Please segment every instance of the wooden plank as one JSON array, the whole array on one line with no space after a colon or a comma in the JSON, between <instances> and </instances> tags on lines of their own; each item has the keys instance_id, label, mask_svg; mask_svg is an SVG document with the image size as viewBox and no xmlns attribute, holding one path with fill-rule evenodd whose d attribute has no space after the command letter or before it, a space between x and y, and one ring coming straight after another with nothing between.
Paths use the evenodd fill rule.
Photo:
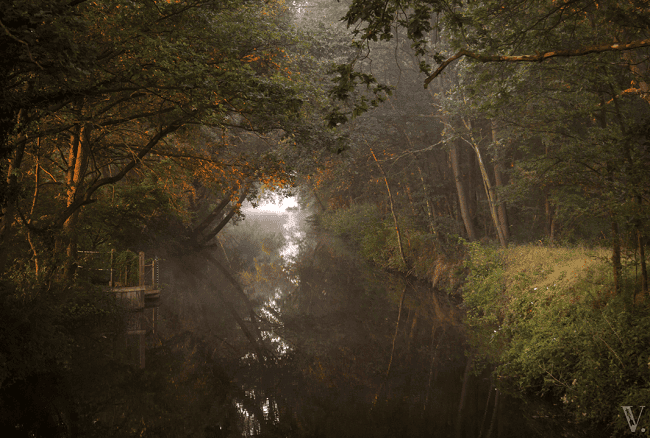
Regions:
<instances>
[{"instance_id":1,"label":"wooden plank","mask_svg":"<svg viewBox=\"0 0 650 438\"><path fill-rule=\"evenodd\" d=\"M152 289L151 286L134 286L130 287L119 287L109 288L106 292L122 293L143 291L147 294L151 294L160 293L160 289Z\"/></svg>"},{"instance_id":2,"label":"wooden plank","mask_svg":"<svg viewBox=\"0 0 650 438\"><path fill-rule=\"evenodd\" d=\"M127 332L127 335L142 335L146 334L146 330L144 329L136 329L132 330L128 330Z\"/></svg>"},{"instance_id":3,"label":"wooden plank","mask_svg":"<svg viewBox=\"0 0 650 438\"><path fill-rule=\"evenodd\" d=\"M132 292L145 291L147 287L143 286L134 286L130 287L119 287L111 288L110 292L120 293L125 292Z\"/></svg>"}]
</instances>

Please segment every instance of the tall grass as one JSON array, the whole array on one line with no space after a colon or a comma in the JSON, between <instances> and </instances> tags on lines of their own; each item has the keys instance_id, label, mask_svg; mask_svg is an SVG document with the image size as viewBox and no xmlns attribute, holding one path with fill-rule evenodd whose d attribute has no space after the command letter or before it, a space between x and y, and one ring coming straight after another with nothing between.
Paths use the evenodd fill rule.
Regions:
<instances>
[{"instance_id":1,"label":"tall grass","mask_svg":"<svg viewBox=\"0 0 650 438\"><path fill-rule=\"evenodd\" d=\"M561 407L570 420L584 429L616 436L624 434L629 429L621 406L644 406L650 401L650 313L646 300L635 300L636 274L632 263L626 263L622 293L614 294L612 272L607 249L557 248L528 245L500 249L471 244L466 264L468 274L463 289L463 299L476 350L490 361L498 363L498 377L504 388L523 394L542 397Z\"/></svg>"}]
</instances>

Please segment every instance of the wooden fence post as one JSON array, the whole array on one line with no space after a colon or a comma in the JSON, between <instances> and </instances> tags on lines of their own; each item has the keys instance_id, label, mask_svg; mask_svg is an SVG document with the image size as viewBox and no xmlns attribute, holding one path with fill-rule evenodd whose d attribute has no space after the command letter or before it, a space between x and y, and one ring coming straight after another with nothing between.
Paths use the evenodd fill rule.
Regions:
<instances>
[{"instance_id":1,"label":"wooden fence post","mask_svg":"<svg viewBox=\"0 0 650 438\"><path fill-rule=\"evenodd\" d=\"M158 290L158 260L156 256L152 262L152 290ZM157 322L158 310L157 306L153 306L151 314L152 314L152 333L156 333L157 326Z\"/></svg>"},{"instance_id":2,"label":"wooden fence post","mask_svg":"<svg viewBox=\"0 0 650 438\"><path fill-rule=\"evenodd\" d=\"M145 307L145 292L144 288L145 282L145 256L144 252L140 251L139 256L138 286L141 288L138 292L138 300L140 305L138 311L141 322L143 318ZM145 368L145 339L144 330L140 327L141 331L139 335L139 348L140 368Z\"/></svg>"},{"instance_id":3,"label":"wooden fence post","mask_svg":"<svg viewBox=\"0 0 650 438\"><path fill-rule=\"evenodd\" d=\"M145 261L144 252L140 251L139 254L139 270L138 279L139 283L137 284L141 287L144 286L145 282Z\"/></svg>"},{"instance_id":4,"label":"wooden fence post","mask_svg":"<svg viewBox=\"0 0 650 438\"><path fill-rule=\"evenodd\" d=\"M109 287L113 288L114 286L113 269L113 265L114 259L115 249L111 249L110 258L110 272Z\"/></svg>"}]
</instances>

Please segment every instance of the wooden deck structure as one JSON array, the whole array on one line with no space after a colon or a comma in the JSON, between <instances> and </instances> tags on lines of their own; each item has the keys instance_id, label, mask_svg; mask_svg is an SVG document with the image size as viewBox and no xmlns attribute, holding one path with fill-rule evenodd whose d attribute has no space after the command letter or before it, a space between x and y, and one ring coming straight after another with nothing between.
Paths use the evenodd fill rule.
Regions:
<instances>
[{"instance_id":1,"label":"wooden deck structure","mask_svg":"<svg viewBox=\"0 0 650 438\"><path fill-rule=\"evenodd\" d=\"M160 298L159 261L156 257L147 264L144 252L137 253L137 278L134 282L133 272L117 272L121 270L133 270L134 266L126 266L133 263L133 258L126 264L120 264L117 259L117 254L114 249L110 254L110 263L105 258L110 253L91 251L78 251L85 254L87 262L94 260L95 268L87 267L90 271L99 272L100 284L108 280L108 284L104 291L115 294L117 300L126 311L125 326L126 338L116 344L122 344L123 348L115 346L116 351L121 350L126 351L127 356L134 356L128 353L133 344L137 343L137 355L140 368L145 368L146 334L157 332L158 320L158 309ZM104 262L97 261L98 258L104 258Z\"/></svg>"},{"instance_id":2,"label":"wooden deck structure","mask_svg":"<svg viewBox=\"0 0 650 438\"><path fill-rule=\"evenodd\" d=\"M155 333L157 329L158 307L160 297L159 280L159 263L156 257L150 264L146 264L144 251L138 253L138 286L125 286L117 285L115 273L113 268L114 250L111 254L111 264L109 286L110 291L117 295L119 302L132 313L128 316L126 331L127 336L138 336L139 364L141 369L145 367L145 348L146 344L145 337L148 331ZM150 268L150 277L146 274L147 268ZM148 276L151 282L146 281Z\"/></svg>"}]
</instances>

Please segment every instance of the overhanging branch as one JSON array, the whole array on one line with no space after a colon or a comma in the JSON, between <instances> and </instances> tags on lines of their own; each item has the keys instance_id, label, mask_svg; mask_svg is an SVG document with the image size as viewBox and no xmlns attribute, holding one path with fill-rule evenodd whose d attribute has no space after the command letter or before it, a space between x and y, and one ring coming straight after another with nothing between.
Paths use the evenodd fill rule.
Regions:
<instances>
[{"instance_id":1,"label":"overhanging branch","mask_svg":"<svg viewBox=\"0 0 650 438\"><path fill-rule=\"evenodd\" d=\"M650 46L650 39L646 39L625 43L615 43L596 45L570 50L561 50L538 53L534 55L486 55L480 54L463 49L443 62L424 82L424 87L427 88L430 82L438 76L451 63L464 56L466 56L481 62L542 62L548 59L556 57L571 57L582 56L594 53L599 53L611 51L623 51L636 49Z\"/></svg>"},{"instance_id":2,"label":"overhanging branch","mask_svg":"<svg viewBox=\"0 0 650 438\"><path fill-rule=\"evenodd\" d=\"M186 119L181 119L163 128L161 127L158 133L154 135L135 157L131 160L118 172L114 176L106 177L97 180L87 189L83 195L75 199L61 214L55 222L54 226L58 228L62 226L69 217L77 210L83 206L93 202L92 196L100 187L118 182L126 176L126 174L139 164L142 160L158 143L161 140L169 134L177 130L182 126Z\"/></svg>"}]
</instances>

